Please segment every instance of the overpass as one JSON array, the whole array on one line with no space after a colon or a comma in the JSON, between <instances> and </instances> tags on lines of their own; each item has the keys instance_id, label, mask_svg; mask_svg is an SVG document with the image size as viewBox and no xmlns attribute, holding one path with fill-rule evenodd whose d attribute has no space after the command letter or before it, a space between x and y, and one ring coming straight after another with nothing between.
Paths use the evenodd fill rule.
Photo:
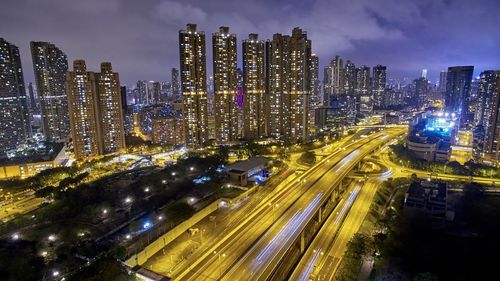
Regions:
<instances>
[{"instance_id":1,"label":"overpass","mask_svg":"<svg viewBox=\"0 0 500 281\"><path fill-rule=\"evenodd\" d=\"M331 211L336 194L343 179L352 168L356 165L367 155L383 145L390 139L404 132L400 129L392 129L370 136L342 154L342 158L325 175L321 177L297 200L286 211L253 245L228 271L221 275L221 280L285 280L296 259L300 258L306 247L314 237L316 232L321 226L323 216Z\"/></svg>"}]
</instances>

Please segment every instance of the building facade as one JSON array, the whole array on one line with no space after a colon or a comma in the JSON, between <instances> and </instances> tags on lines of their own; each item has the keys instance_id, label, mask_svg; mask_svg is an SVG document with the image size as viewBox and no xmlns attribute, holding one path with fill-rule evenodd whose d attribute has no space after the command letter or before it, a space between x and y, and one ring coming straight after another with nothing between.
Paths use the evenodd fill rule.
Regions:
<instances>
[{"instance_id":1,"label":"building facade","mask_svg":"<svg viewBox=\"0 0 500 281\"><path fill-rule=\"evenodd\" d=\"M182 118L175 116L170 116L166 117L157 117L153 119L152 130L152 142L156 144L167 145L180 145L185 143L184 124Z\"/></svg>"},{"instance_id":2,"label":"building facade","mask_svg":"<svg viewBox=\"0 0 500 281\"><path fill-rule=\"evenodd\" d=\"M309 135L308 122L310 86L311 82L310 72L311 56L311 41L307 38L307 34L299 28L294 28L291 36L276 34L273 36L273 40L267 43L268 53L268 63L269 103L269 118L268 123L270 135L277 138L283 138L294 142L307 140Z\"/></svg>"},{"instance_id":3,"label":"building facade","mask_svg":"<svg viewBox=\"0 0 500 281\"><path fill-rule=\"evenodd\" d=\"M237 44L236 35L229 33L229 27L220 27L219 32L212 34L213 46L213 62L214 84L214 94L215 126L216 140L220 143L225 143L237 140L238 136L238 114L236 100L236 88L238 83L237 76Z\"/></svg>"},{"instance_id":4,"label":"building facade","mask_svg":"<svg viewBox=\"0 0 500 281\"><path fill-rule=\"evenodd\" d=\"M112 72L111 63L101 63L101 73L96 73L88 71L84 60L75 60L73 67L73 71L68 71L66 75L66 86L68 99L71 134L74 154L76 159L80 161L88 161L95 157L108 153L116 152L121 149L125 148L122 107L119 78L117 73Z\"/></svg>"},{"instance_id":5,"label":"building facade","mask_svg":"<svg viewBox=\"0 0 500 281\"><path fill-rule=\"evenodd\" d=\"M473 119L473 113L469 111L469 102L470 98L471 84L474 68L473 66L457 66L448 68L445 98L445 111L452 113L456 113L460 118L461 127L467 126Z\"/></svg>"},{"instance_id":6,"label":"building facade","mask_svg":"<svg viewBox=\"0 0 500 281\"><path fill-rule=\"evenodd\" d=\"M46 141L58 142L62 142L67 140L69 136L69 124L68 105L65 84L65 76L68 69L67 55L53 44L46 42L32 42L30 44L35 78L41 107L42 127Z\"/></svg>"},{"instance_id":7,"label":"building facade","mask_svg":"<svg viewBox=\"0 0 500 281\"><path fill-rule=\"evenodd\" d=\"M383 105L384 97L386 86L387 70L386 66L380 65L376 65L378 66L373 67L373 77L372 81L373 81L372 89L373 99L373 103L374 107L381 108Z\"/></svg>"},{"instance_id":8,"label":"building facade","mask_svg":"<svg viewBox=\"0 0 500 281\"><path fill-rule=\"evenodd\" d=\"M188 24L186 30L179 31L180 65L181 84L183 104L183 118L185 126L186 140L187 145L196 147L204 144L208 139L207 89L206 66L205 33L197 31L196 24Z\"/></svg>"},{"instance_id":9,"label":"building facade","mask_svg":"<svg viewBox=\"0 0 500 281\"><path fill-rule=\"evenodd\" d=\"M17 46L11 44L2 38L0 38L0 153L4 156L7 151L15 148L31 135L31 129L30 120L28 114L27 100L25 88L24 79L19 50Z\"/></svg>"},{"instance_id":10,"label":"building facade","mask_svg":"<svg viewBox=\"0 0 500 281\"><path fill-rule=\"evenodd\" d=\"M243 41L243 88L244 92L243 99L244 138L250 140L260 139L266 135L265 96L265 75L264 71L265 59L265 45L264 41L258 39L258 34L249 34L249 38Z\"/></svg>"}]
</instances>

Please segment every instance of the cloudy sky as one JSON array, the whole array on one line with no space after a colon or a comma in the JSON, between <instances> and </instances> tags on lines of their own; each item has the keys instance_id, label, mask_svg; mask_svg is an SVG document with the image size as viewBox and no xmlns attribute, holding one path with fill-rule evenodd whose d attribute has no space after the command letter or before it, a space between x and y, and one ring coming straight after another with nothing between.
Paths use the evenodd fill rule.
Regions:
<instances>
[{"instance_id":1,"label":"cloudy sky","mask_svg":"<svg viewBox=\"0 0 500 281\"><path fill-rule=\"evenodd\" d=\"M178 31L185 28L187 22L197 23L199 29L209 35L223 25L230 27L231 32L237 33L239 43L250 33L258 33L261 39L268 39L275 33L289 34L292 28L298 26L305 30L312 41L313 51L319 56L321 68L337 54L346 59L350 59L357 65L365 64L371 66L378 64L388 65L389 77L417 77L423 67L428 69L430 79L435 80L440 70L452 65L475 65L476 74L485 69L500 69L500 1L496 0L232 0L134 0L0 0L0 36L21 48L26 82L34 80L28 41L49 41L55 44L67 54L70 61L80 58L85 59L89 69L97 70L101 61L111 61L115 70L120 72L122 83L130 84L137 80L169 80L170 68L179 66L178 49ZM211 37L207 35L208 69L211 73Z\"/></svg>"}]
</instances>

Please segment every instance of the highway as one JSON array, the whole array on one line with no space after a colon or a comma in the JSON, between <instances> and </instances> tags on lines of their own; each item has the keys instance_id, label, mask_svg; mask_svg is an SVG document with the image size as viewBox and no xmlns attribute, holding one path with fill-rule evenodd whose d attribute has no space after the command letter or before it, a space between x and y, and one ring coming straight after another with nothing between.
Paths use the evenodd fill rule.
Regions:
<instances>
[{"instance_id":1,"label":"highway","mask_svg":"<svg viewBox=\"0 0 500 281\"><path fill-rule=\"evenodd\" d=\"M369 142L372 138L381 137L383 133L377 133L367 139L363 139L346 146L337 153L325 158L312 168L299 177L295 183L270 197L263 200L260 205L251 212L240 218L241 222L236 228L228 230L227 235L219 241L199 259L172 276L176 280L205 280L218 279L224 274L228 274L227 270L245 254L246 250L250 248L275 221L277 225L281 225L288 220L281 218L284 211L306 193L309 195L307 199L303 199L303 201L317 197L316 201L325 199L320 195L311 193L306 191L321 184L317 184L323 176L328 176L328 180L322 180L321 183L327 187L331 187L334 179L338 178L334 166L343 170L348 171L346 164L349 163L350 157L354 157L357 153L352 154L352 152ZM297 214L297 220L301 222L311 213L314 213L318 205L312 204L300 214ZM398 134L402 132L401 130L396 130Z\"/></svg>"},{"instance_id":2,"label":"highway","mask_svg":"<svg viewBox=\"0 0 500 281\"><path fill-rule=\"evenodd\" d=\"M297 265L289 280L309 280L313 275L318 263L324 259L325 250L329 248L346 215L348 214L351 207L360 191L362 185L358 181L354 182L349 190L348 196L346 200L342 199L325 221L323 226L319 231L317 235L313 240Z\"/></svg>"},{"instance_id":3,"label":"highway","mask_svg":"<svg viewBox=\"0 0 500 281\"><path fill-rule=\"evenodd\" d=\"M341 213L332 212L318 234L302 257L289 279L290 280L333 280L334 276L346 249L348 241L357 233L368 212L376 192L377 187L391 175L387 173L384 177L368 179L364 184L358 181L356 185L359 191L356 197L349 197L348 200L352 205L346 216Z\"/></svg>"},{"instance_id":4,"label":"highway","mask_svg":"<svg viewBox=\"0 0 500 281\"><path fill-rule=\"evenodd\" d=\"M335 151L310 169L298 177L293 174L284 179L281 179L279 184L271 184L275 179L271 178L271 182L257 192L242 203L237 205L226 211L217 211L217 224L217 229L209 231L203 234L204 240L199 242L202 244L185 260L175 261L181 258L179 253L186 253L186 243L180 239L173 245L169 245L162 251L158 253L148 260L143 266L158 273L168 276L181 277L185 274L189 274L194 265L205 259L222 243L228 238L228 232L235 232L245 226L245 221L263 214L270 216L270 210L273 210L273 215L279 215L284 209L284 205L270 205L270 201L280 201L284 197L300 195L301 190L293 187L304 184L304 180L317 169L330 161L335 154L343 150L338 147L345 147L349 145L354 145L351 140L351 135L334 144L328 146L326 150ZM269 219L264 222L273 223Z\"/></svg>"},{"instance_id":5,"label":"highway","mask_svg":"<svg viewBox=\"0 0 500 281\"><path fill-rule=\"evenodd\" d=\"M298 238L304 229L315 215L317 210L327 199L327 195L333 187L337 185L350 170L369 153L392 138L402 133L402 129L393 129L374 134L359 142L357 146L352 146L343 153L340 154L341 160L334 165L327 171L319 171L316 173L321 173L308 189L303 191L302 196L293 202L293 203L279 219L267 230L265 234L254 243L251 248L246 251L228 271L223 273L222 280L265 280L269 278L289 249Z\"/></svg>"}]
</instances>

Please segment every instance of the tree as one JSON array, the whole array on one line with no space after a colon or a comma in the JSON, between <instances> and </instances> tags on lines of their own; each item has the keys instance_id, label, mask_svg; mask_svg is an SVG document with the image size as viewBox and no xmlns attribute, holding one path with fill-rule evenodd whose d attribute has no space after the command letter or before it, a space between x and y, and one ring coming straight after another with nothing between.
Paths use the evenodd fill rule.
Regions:
<instances>
[{"instance_id":1,"label":"tree","mask_svg":"<svg viewBox=\"0 0 500 281\"><path fill-rule=\"evenodd\" d=\"M315 163L316 161L316 156L314 151L306 151L301 155L300 160L302 162L311 165Z\"/></svg>"}]
</instances>

